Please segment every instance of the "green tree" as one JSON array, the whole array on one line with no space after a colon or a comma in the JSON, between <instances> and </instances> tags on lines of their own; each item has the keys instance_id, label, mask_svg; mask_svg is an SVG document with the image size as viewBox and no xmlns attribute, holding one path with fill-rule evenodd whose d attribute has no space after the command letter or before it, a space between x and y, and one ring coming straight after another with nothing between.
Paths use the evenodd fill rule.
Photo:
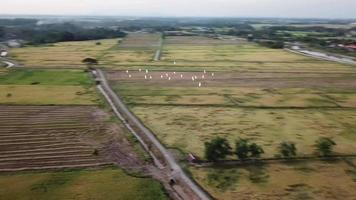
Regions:
<instances>
[{"instance_id":1,"label":"green tree","mask_svg":"<svg viewBox=\"0 0 356 200\"><path fill-rule=\"evenodd\" d=\"M260 146L255 143L250 144L248 140L240 138L240 139L236 141L235 152L236 156L240 159L242 160L246 159L250 157L256 158L260 157L261 154L265 152L264 151Z\"/></svg>"},{"instance_id":2,"label":"green tree","mask_svg":"<svg viewBox=\"0 0 356 200\"><path fill-rule=\"evenodd\" d=\"M297 150L295 144L292 142L282 142L279 146L279 151L282 156L286 158L290 158L291 157L296 156L297 153L296 152Z\"/></svg>"},{"instance_id":3,"label":"green tree","mask_svg":"<svg viewBox=\"0 0 356 200\"><path fill-rule=\"evenodd\" d=\"M259 158L264 152L263 148L255 143L252 143L249 147L250 157L257 158Z\"/></svg>"},{"instance_id":4,"label":"green tree","mask_svg":"<svg viewBox=\"0 0 356 200\"><path fill-rule=\"evenodd\" d=\"M331 154L333 149L333 145L334 147L336 144L332 139L325 137L320 137L315 143L316 150L318 151L321 156L327 156Z\"/></svg>"},{"instance_id":5,"label":"green tree","mask_svg":"<svg viewBox=\"0 0 356 200\"><path fill-rule=\"evenodd\" d=\"M86 58L82 60L82 62L88 65L94 65L98 64L98 61L96 59L92 58Z\"/></svg>"},{"instance_id":6,"label":"green tree","mask_svg":"<svg viewBox=\"0 0 356 200\"><path fill-rule=\"evenodd\" d=\"M223 138L219 137L216 137L209 142L205 142L205 157L207 160L215 162L221 159L223 159L230 154L231 154L231 148L227 140Z\"/></svg>"},{"instance_id":7,"label":"green tree","mask_svg":"<svg viewBox=\"0 0 356 200\"><path fill-rule=\"evenodd\" d=\"M249 150L249 145L248 140L240 138L240 139L236 141L235 152L235 153L238 158L243 160L244 159L248 158Z\"/></svg>"}]
</instances>

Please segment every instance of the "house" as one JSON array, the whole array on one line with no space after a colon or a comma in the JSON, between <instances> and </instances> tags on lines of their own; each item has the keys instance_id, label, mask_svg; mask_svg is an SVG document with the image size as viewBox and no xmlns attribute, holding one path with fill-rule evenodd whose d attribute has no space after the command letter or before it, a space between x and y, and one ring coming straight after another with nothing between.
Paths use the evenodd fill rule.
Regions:
<instances>
[{"instance_id":1,"label":"house","mask_svg":"<svg viewBox=\"0 0 356 200\"><path fill-rule=\"evenodd\" d=\"M350 50L351 51L355 51L356 49L356 44L353 44L349 45L344 45L344 48Z\"/></svg>"},{"instance_id":2,"label":"house","mask_svg":"<svg viewBox=\"0 0 356 200\"><path fill-rule=\"evenodd\" d=\"M0 50L0 57L6 57L8 54L8 52L4 50Z\"/></svg>"}]
</instances>

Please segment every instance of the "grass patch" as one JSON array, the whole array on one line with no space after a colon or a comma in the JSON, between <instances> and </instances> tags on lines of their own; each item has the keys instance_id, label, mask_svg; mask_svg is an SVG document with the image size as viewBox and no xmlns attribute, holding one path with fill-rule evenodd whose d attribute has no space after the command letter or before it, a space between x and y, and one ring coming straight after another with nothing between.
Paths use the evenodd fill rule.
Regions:
<instances>
[{"instance_id":1,"label":"grass patch","mask_svg":"<svg viewBox=\"0 0 356 200\"><path fill-rule=\"evenodd\" d=\"M87 73L81 70L42 70L20 69L10 70L6 75L0 76L0 85L72 85L91 86L93 82Z\"/></svg>"},{"instance_id":2,"label":"grass patch","mask_svg":"<svg viewBox=\"0 0 356 200\"><path fill-rule=\"evenodd\" d=\"M159 200L168 199L159 183L148 178L138 178L126 175L122 170L114 168L107 168L99 170L78 170L51 172L32 173L0 174L0 199L34 199L38 200L83 199L83 200L90 199L123 200L131 199L140 200L146 199Z\"/></svg>"},{"instance_id":3,"label":"grass patch","mask_svg":"<svg viewBox=\"0 0 356 200\"><path fill-rule=\"evenodd\" d=\"M85 88L81 86L63 86L41 85L0 85L0 103L3 104L42 105L95 105L101 102L100 101L97 96L96 92L92 89Z\"/></svg>"}]
</instances>

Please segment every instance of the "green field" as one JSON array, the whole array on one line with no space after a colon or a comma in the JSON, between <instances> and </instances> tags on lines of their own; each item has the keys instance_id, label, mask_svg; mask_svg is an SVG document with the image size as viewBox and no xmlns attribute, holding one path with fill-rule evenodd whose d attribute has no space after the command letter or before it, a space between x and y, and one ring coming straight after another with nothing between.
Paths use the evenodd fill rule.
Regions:
<instances>
[{"instance_id":1,"label":"green field","mask_svg":"<svg viewBox=\"0 0 356 200\"><path fill-rule=\"evenodd\" d=\"M15 70L11 70L5 75L0 76L0 85L58 85L72 85L91 86L93 81L90 79L88 74L80 70L42 70L20 69Z\"/></svg>"},{"instance_id":2,"label":"green field","mask_svg":"<svg viewBox=\"0 0 356 200\"><path fill-rule=\"evenodd\" d=\"M40 200L55 200L72 199L85 200L89 199L96 200L125 200L129 199L136 200L158 200L169 199L163 191L162 187L159 183L148 178L138 178L127 175L122 170L112 167L114 168L108 168L93 170L71 170L54 172L27 172L12 174L0 174L0 199L13 199L29 200L33 199Z\"/></svg>"},{"instance_id":3,"label":"green field","mask_svg":"<svg viewBox=\"0 0 356 200\"><path fill-rule=\"evenodd\" d=\"M43 105L94 105L100 103L99 99L93 87L93 82L87 73L80 70L46 70L17 69L8 71L5 73L0 75L0 103L5 104Z\"/></svg>"}]
</instances>

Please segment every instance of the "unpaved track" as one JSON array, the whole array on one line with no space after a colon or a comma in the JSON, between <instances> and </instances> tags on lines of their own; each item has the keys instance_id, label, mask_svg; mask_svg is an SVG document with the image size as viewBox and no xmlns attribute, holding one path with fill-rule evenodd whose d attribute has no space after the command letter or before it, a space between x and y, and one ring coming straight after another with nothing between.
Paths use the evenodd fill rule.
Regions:
<instances>
[{"instance_id":1,"label":"unpaved track","mask_svg":"<svg viewBox=\"0 0 356 200\"><path fill-rule=\"evenodd\" d=\"M16 62L12 60L6 58L0 57L0 62L2 62L6 64L7 65L6 68L19 67L21 66Z\"/></svg>"},{"instance_id":2,"label":"unpaved track","mask_svg":"<svg viewBox=\"0 0 356 200\"><path fill-rule=\"evenodd\" d=\"M126 116L128 120L132 123L143 133L145 137L149 139L152 145L158 149L164 160L167 164L170 170L161 170L166 172L169 177L173 177L177 180L177 184L181 185L181 187L192 191L195 196L188 195L183 193L182 194L183 190L176 190L177 193L182 193L179 195L185 199L189 196L189 200L192 199L196 199L207 200L212 198L204 191L194 182L188 177L167 149L155 138L154 134L143 125L129 110L123 102L116 93L114 93L109 85L103 72L99 69L95 71L97 79L100 83L98 86L98 88L106 98L109 102L118 117L127 125L125 121L122 116ZM161 168L163 164L157 159L153 152L149 151L158 167ZM146 144L138 135L138 139L144 147L150 145ZM137 138L137 134L133 133ZM128 128L132 130L132 128Z\"/></svg>"}]
</instances>

